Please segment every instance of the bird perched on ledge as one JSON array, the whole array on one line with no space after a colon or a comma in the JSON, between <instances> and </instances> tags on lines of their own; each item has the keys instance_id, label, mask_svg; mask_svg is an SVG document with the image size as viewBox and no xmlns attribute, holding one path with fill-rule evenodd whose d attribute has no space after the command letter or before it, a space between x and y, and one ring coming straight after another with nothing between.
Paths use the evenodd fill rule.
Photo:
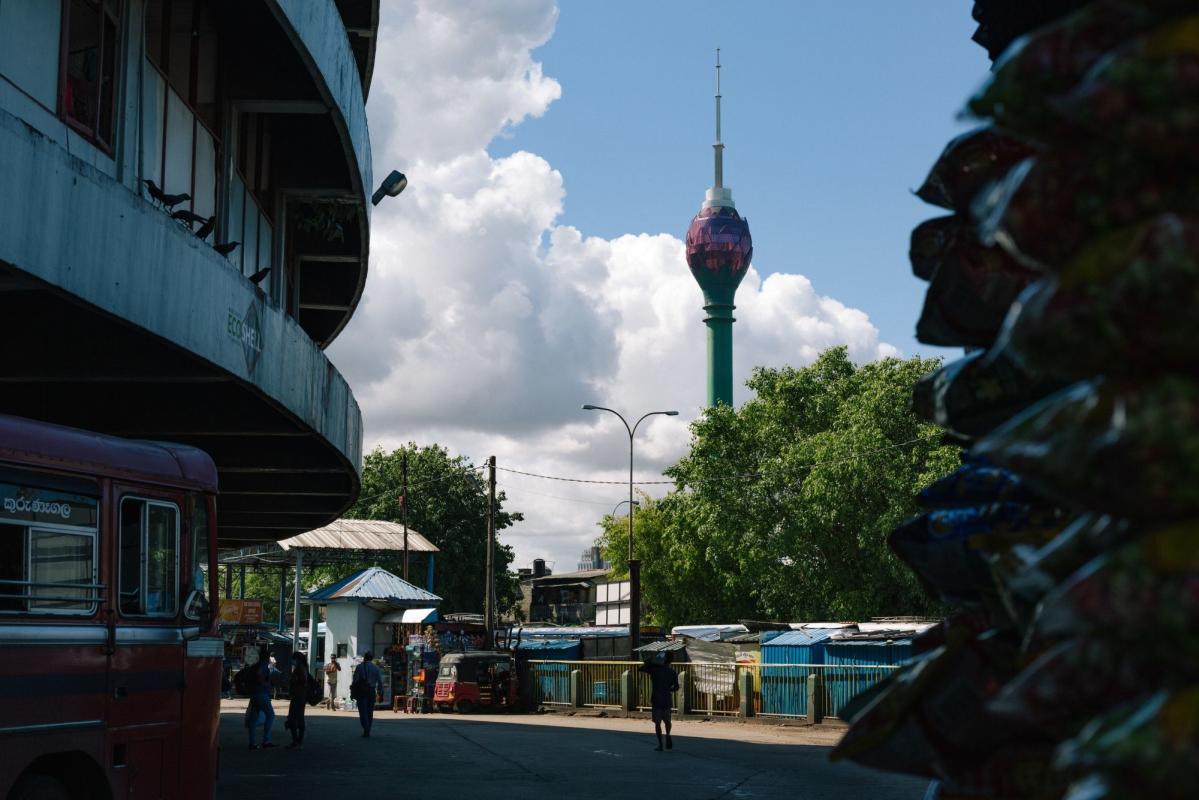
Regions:
<instances>
[{"instance_id":1,"label":"bird perched on ledge","mask_svg":"<svg viewBox=\"0 0 1199 800\"><path fill-rule=\"evenodd\" d=\"M191 195L187 193L173 194L167 194L152 180L147 179L142 181L151 197L162 205L168 210L180 203L191 199Z\"/></svg>"},{"instance_id":2,"label":"bird perched on ledge","mask_svg":"<svg viewBox=\"0 0 1199 800\"><path fill-rule=\"evenodd\" d=\"M215 227L216 217L214 214L195 231L195 234L199 239L204 240L210 235Z\"/></svg>"},{"instance_id":3,"label":"bird perched on ledge","mask_svg":"<svg viewBox=\"0 0 1199 800\"><path fill-rule=\"evenodd\" d=\"M184 224L190 229L192 225L198 223L207 224L209 220L186 209L172 213L170 217Z\"/></svg>"},{"instance_id":4,"label":"bird perched on ledge","mask_svg":"<svg viewBox=\"0 0 1199 800\"><path fill-rule=\"evenodd\" d=\"M271 271L272 267L266 267L256 272L247 279L256 285L259 285Z\"/></svg>"},{"instance_id":5,"label":"bird perched on ledge","mask_svg":"<svg viewBox=\"0 0 1199 800\"><path fill-rule=\"evenodd\" d=\"M214 245L213 249L217 252L227 257L231 252L239 246L240 242L236 241L220 243Z\"/></svg>"}]
</instances>

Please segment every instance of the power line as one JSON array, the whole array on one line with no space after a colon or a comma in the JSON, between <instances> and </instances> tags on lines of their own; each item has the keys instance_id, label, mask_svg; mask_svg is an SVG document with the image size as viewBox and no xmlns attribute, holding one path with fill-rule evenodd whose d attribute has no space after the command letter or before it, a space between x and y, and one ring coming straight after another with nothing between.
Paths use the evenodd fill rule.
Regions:
<instances>
[{"instance_id":1,"label":"power line","mask_svg":"<svg viewBox=\"0 0 1199 800\"><path fill-rule=\"evenodd\" d=\"M865 456L941 437L941 433L937 432L902 442L868 450L859 451L842 458L799 465L795 469L806 470L822 466L829 466L857 460ZM583 484L628 486L630 481L597 480L548 475L497 466L499 470L527 477L562 482ZM762 473L740 474L680 481L685 484L718 482L759 479L763 477ZM680 482L675 480L632 481L634 485L642 486L655 485L674 485Z\"/></svg>"}]
</instances>

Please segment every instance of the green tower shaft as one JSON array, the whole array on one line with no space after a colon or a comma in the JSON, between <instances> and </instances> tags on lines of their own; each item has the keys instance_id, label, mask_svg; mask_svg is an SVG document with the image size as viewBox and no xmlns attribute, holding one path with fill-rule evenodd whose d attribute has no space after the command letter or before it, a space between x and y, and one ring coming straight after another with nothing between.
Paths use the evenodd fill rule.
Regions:
<instances>
[{"instance_id":1,"label":"green tower shaft","mask_svg":"<svg viewBox=\"0 0 1199 800\"><path fill-rule=\"evenodd\" d=\"M727 302L717 302L706 292L704 309L707 315L704 320L707 330L707 405L712 408L721 403L729 406L733 406L733 324L735 320L733 313L735 307L730 296Z\"/></svg>"}]
</instances>

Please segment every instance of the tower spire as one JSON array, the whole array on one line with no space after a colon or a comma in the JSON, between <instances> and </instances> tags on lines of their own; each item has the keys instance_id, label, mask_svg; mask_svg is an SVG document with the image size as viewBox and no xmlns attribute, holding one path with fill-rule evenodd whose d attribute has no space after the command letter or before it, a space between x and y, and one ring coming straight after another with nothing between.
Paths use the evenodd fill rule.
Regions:
<instances>
[{"instance_id":1,"label":"tower spire","mask_svg":"<svg viewBox=\"0 0 1199 800\"><path fill-rule=\"evenodd\" d=\"M716 133L714 146L715 164L715 177L714 188L723 188L723 152L724 146L721 140L721 120L720 57L720 49L716 48L716 57L715 73L716 81L715 107L716 115Z\"/></svg>"}]
</instances>

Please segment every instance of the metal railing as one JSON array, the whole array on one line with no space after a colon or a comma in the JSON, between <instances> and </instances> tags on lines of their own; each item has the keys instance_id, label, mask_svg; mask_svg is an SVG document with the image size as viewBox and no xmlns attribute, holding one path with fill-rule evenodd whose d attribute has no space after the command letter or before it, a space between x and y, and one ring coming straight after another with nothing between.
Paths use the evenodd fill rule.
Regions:
<instances>
[{"instance_id":1,"label":"metal railing","mask_svg":"<svg viewBox=\"0 0 1199 800\"><path fill-rule=\"evenodd\" d=\"M675 708L686 713L714 716L736 716L743 713L742 694L746 674L752 676L753 695L748 706L755 715L790 718L826 717L839 717L842 710L854 696L882 681L898 667L892 665L801 664L728 664L683 662L670 665L679 673L683 696L675 696ZM615 708L624 708L623 673L631 672L634 697L631 706L637 710L649 710L651 689L649 675L637 671L642 661L529 661L530 699L534 705ZM577 696L572 693L572 675L578 672ZM820 709L810 708L814 699Z\"/></svg>"}]
</instances>

